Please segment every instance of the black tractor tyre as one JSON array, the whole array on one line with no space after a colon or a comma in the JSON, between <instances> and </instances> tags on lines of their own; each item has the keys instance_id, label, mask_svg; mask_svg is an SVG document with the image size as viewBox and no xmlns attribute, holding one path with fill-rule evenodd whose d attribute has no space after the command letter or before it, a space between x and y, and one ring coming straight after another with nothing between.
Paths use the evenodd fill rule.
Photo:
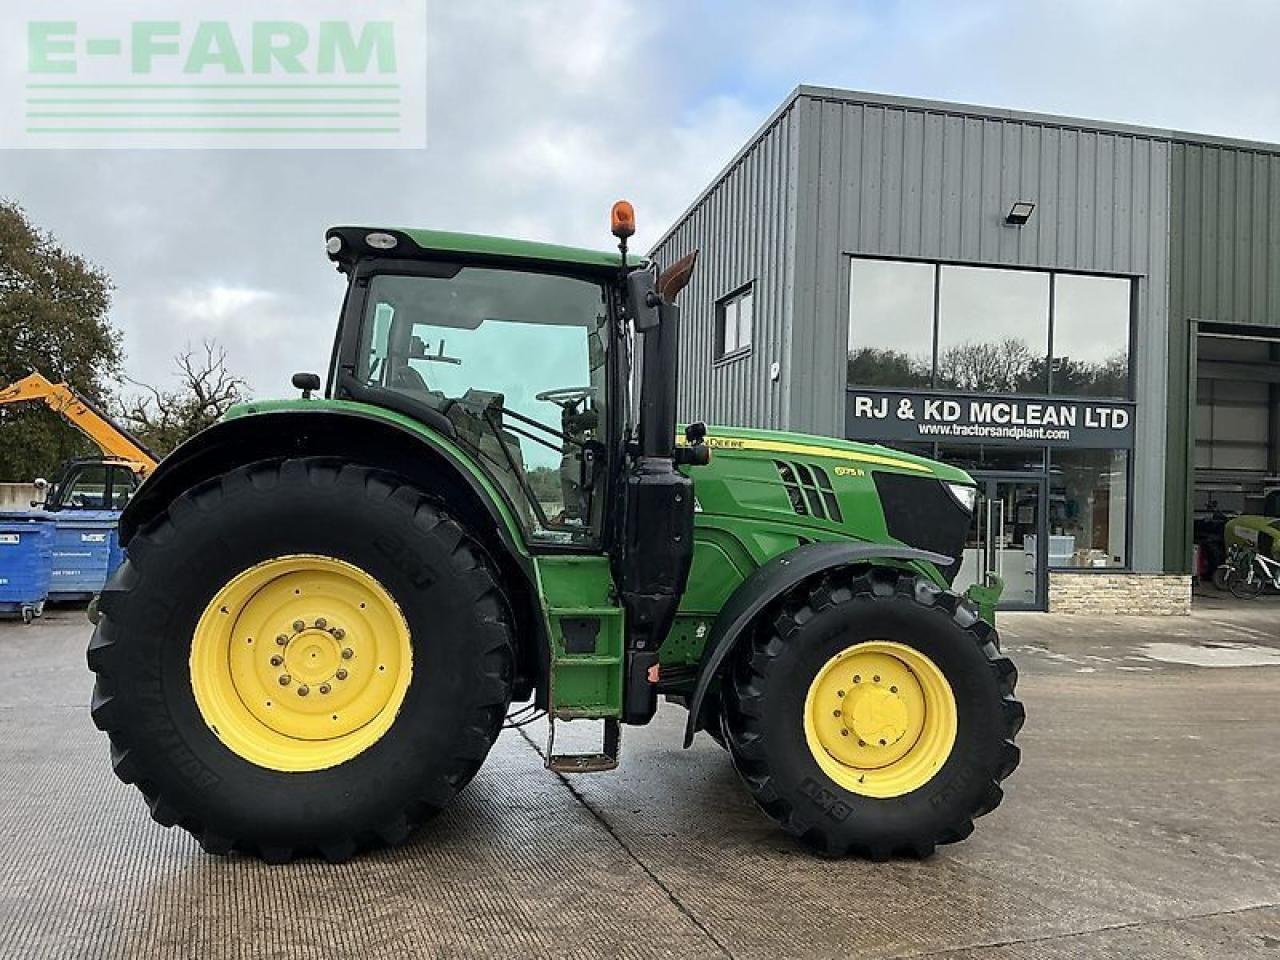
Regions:
<instances>
[{"instance_id":1,"label":"black tractor tyre","mask_svg":"<svg viewBox=\"0 0 1280 960\"><path fill-rule=\"evenodd\" d=\"M841 571L797 589L739 646L722 685L722 726L735 766L758 805L789 833L820 854L834 857L855 854L879 861L897 855L928 857L938 844L960 841L972 832L974 819L992 811L1003 799L1000 783L1017 767L1021 755L1014 741L1026 718L1022 705L1013 697L1018 671L1000 651L996 631L963 599L910 572L874 567ZM928 656L943 674L956 700L956 740L940 769L921 786L900 796L882 798L846 791L820 767L805 738L804 719L809 685L832 657L855 643L883 639L910 646Z\"/></svg>"},{"instance_id":2,"label":"black tractor tyre","mask_svg":"<svg viewBox=\"0 0 1280 960\"><path fill-rule=\"evenodd\" d=\"M339 862L366 848L403 842L417 826L451 801L476 773L499 732L510 701L514 657L511 618L493 568L477 542L430 497L390 473L325 458L265 461L239 468L185 492L128 543L128 558L101 594L99 621L88 650L88 665L97 674L92 703L93 722L110 736L113 771L142 792L156 822L184 827L211 853L245 852L275 863L315 854ZM223 744L203 719L193 693L190 659L194 627L211 598L237 574L265 560L299 553L336 558L366 571L392 597L408 625L414 667L397 716L381 737L344 763L305 772L284 772L247 761Z\"/></svg>"}]
</instances>

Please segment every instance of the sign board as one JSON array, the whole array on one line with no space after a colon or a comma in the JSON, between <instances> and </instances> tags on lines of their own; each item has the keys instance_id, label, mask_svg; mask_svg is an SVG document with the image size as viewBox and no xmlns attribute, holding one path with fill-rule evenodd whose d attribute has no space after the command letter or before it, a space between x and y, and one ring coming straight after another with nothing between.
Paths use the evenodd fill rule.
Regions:
<instances>
[{"instance_id":1,"label":"sign board","mask_svg":"<svg viewBox=\"0 0 1280 960\"><path fill-rule=\"evenodd\" d=\"M1135 405L1131 402L1060 397L1032 397L992 394L976 394L849 388L846 397L846 436L856 440L929 442L1096 448L1127 448L1133 446Z\"/></svg>"}]
</instances>

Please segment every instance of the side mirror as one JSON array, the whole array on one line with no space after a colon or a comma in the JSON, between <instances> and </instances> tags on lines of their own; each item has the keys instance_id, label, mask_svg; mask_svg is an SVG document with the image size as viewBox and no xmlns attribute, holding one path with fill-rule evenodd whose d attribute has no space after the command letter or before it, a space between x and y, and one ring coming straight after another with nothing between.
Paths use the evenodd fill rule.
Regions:
<instances>
[{"instance_id":1,"label":"side mirror","mask_svg":"<svg viewBox=\"0 0 1280 960\"><path fill-rule=\"evenodd\" d=\"M659 309L660 299L657 290L657 279L653 270L633 270L626 278L628 308L637 332L643 332L657 328L660 323Z\"/></svg>"},{"instance_id":2,"label":"side mirror","mask_svg":"<svg viewBox=\"0 0 1280 960\"><path fill-rule=\"evenodd\" d=\"M302 399L311 399L311 393L321 388L321 381L319 375L311 372L300 372L294 374L291 379L292 386L302 392Z\"/></svg>"},{"instance_id":3,"label":"side mirror","mask_svg":"<svg viewBox=\"0 0 1280 960\"><path fill-rule=\"evenodd\" d=\"M29 502L32 508L45 506L48 498L48 491L49 483L44 477L39 477L34 480L33 485L37 492L39 499L34 499Z\"/></svg>"}]
</instances>

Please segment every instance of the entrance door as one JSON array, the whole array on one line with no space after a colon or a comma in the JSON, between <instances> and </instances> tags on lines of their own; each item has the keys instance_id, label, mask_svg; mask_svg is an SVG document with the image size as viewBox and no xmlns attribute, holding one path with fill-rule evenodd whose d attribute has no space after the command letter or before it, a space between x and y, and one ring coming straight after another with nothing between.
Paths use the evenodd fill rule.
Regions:
<instances>
[{"instance_id":1,"label":"entrance door","mask_svg":"<svg viewBox=\"0 0 1280 960\"><path fill-rule=\"evenodd\" d=\"M1041 531L1045 515L1046 480L1040 475L975 475L979 496L954 588L959 592L983 579L986 572L992 572L1001 577L1005 585L999 609L1044 609L1046 589L1047 545Z\"/></svg>"}]
</instances>

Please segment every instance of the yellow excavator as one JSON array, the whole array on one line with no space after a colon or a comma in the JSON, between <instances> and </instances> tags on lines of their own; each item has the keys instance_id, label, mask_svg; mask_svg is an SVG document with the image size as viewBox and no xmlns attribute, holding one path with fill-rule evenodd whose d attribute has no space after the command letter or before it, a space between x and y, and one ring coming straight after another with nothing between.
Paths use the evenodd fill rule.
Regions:
<instances>
[{"instance_id":1,"label":"yellow excavator","mask_svg":"<svg viewBox=\"0 0 1280 960\"><path fill-rule=\"evenodd\" d=\"M0 405L28 401L40 401L78 428L98 446L102 454L100 458L79 458L64 464L52 485L37 480L37 486L48 488L42 505L47 509L121 509L139 484L156 466L157 460L141 441L117 423L105 412L66 383L54 383L38 372L32 374L0 390Z\"/></svg>"}]
</instances>

